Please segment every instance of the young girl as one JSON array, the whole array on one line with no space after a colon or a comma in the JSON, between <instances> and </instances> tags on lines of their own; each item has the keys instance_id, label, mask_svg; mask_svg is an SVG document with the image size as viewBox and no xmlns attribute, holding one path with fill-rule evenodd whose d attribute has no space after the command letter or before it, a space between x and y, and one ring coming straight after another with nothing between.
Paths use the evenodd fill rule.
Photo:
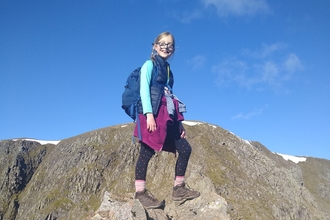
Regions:
<instances>
[{"instance_id":1,"label":"young girl","mask_svg":"<svg viewBox=\"0 0 330 220\"><path fill-rule=\"evenodd\" d=\"M146 189L146 179L147 169L149 161L156 151L166 151L175 153L178 152L177 161L175 167L175 177L172 197L174 201L181 201L198 197L201 193L189 189L185 187L185 174L191 152L191 147L185 138L186 134L185 130L181 122L184 120L182 113L185 112L185 105L172 94L174 79L167 60L175 52L175 40L172 34L168 32L162 32L154 41L152 50L151 59L146 61L141 69L140 86L141 102L139 108L139 126L138 122L133 133L137 138L140 131L143 138L140 141L141 144L140 153L135 170L135 185L136 189L135 198L138 199L145 208L158 208L163 206L163 201L159 201L152 196Z\"/></svg>"}]
</instances>

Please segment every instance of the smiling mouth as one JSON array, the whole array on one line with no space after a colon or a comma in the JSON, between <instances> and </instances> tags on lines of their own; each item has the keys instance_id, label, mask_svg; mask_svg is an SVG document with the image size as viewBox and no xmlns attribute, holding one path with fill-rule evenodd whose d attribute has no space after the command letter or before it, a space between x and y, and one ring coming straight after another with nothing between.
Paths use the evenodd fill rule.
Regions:
<instances>
[{"instance_id":1,"label":"smiling mouth","mask_svg":"<svg viewBox=\"0 0 330 220\"><path fill-rule=\"evenodd\" d=\"M169 50L165 49L160 51L167 54L169 54L173 53Z\"/></svg>"}]
</instances>

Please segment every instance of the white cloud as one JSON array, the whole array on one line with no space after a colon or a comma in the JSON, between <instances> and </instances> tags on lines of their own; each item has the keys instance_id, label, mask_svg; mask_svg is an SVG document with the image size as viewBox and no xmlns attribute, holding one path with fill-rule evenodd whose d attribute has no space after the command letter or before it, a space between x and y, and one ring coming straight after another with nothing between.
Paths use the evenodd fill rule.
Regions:
<instances>
[{"instance_id":1,"label":"white cloud","mask_svg":"<svg viewBox=\"0 0 330 220\"><path fill-rule=\"evenodd\" d=\"M212 67L212 72L216 74L215 83L219 86L227 86L231 84L236 84L242 87L250 89L254 88L260 90L280 88L284 83L292 79L292 78L297 71L303 70L303 66L298 56L293 53L283 53L286 48L285 44L277 43L278 44L267 45L263 45L261 49L255 52L248 50L243 50L243 58L227 58Z\"/></svg>"},{"instance_id":2,"label":"white cloud","mask_svg":"<svg viewBox=\"0 0 330 220\"><path fill-rule=\"evenodd\" d=\"M256 58L264 58L268 57L272 55L276 52L280 51L286 48L287 46L286 44L282 43L275 43L273 44L269 44L271 45L266 44L262 44L262 46L260 50L254 51L250 51L249 49L245 49L243 50L243 54Z\"/></svg>"},{"instance_id":3,"label":"white cloud","mask_svg":"<svg viewBox=\"0 0 330 220\"><path fill-rule=\"evenodd\" d=\"M262 45L262 49L260 55L262 57L266 57L272 55L274 52L282 50L282 49L286 48L286 45L282 43L275 43L270 45L264 44Z\"/></svg>"},{"instance_id":4,"label":"white cloud","mask_svg":"<svg viewBox=\"0 0 330 220\"><path fill-rule=\"evenodd\" d=\"M201 68L204 64L206 60L206 57L202 55L196 55L196 56L192 58L192 59L188 61L188 64L192 66L193 69L197 69Z\"/></svg>"},{"instance_id":5,"label":"white cloud","mask_svg":"<svg viewBox=\"0 0 330 220\"><path fill-rule=\"evenodd\" d=\"M284 63L283 61L283 66L286 71L290 72L294 72L298 70L302 70L303 69L303 65L302 65L300 60L297 55L296 55L292 53L290 53L285 59Z\"/></svg>"},{"instance_id":6,"label":"white cloud","mask_svg":"<svg viewBox=\"0 0 330 220\"><path fill-rule=\"evenodd\" d=\"M203 18L208 11L204 10L211 6L213 6L216 10L218 15L222 17L226 17L231 15L240 16L250 15L254 15L258 13L267 13L270 11L266 0L201 0L197 3L201 5L199 5L194 9L184 11L176 12L172 14L175 19L182 23L190 23L191 21Z\"/></svg>"},{"instance_id":7,"label":"white cloud","mask_svg":"<svg viewBox=\"0 0 330 220\"><path fill-rule=\"evenodd\" d=\"M182 23L189 23L193 20L195 20L200 18L204 15L203 14L200 10L195 9L197 10L191 11L186 11L182 13L179 14L181 15L175 14L174 13L174 17Z\"/></svg>"},{"instance_id":8,"label":"white cloud","mask_svg":"<svg viewBox=\"0 0 330 220\"><path fill-rule=\"evenodd\" d=\"M242 114L244 113L240 113L233 117L231 118L234 119L245 119L247 120L251 118L259 115L262 114L263 110L262 108L258 108L260 109L255 109L252 111L248 113Z\"/></svg>"},{"instance_id":9,"label":"white cloud","mask_svg":"<svg viewBox=\"0 0 330 220\"><path fill-rule=\"evenodd\" d=\"M243 87L245 87L249 88L254 85L260 82L260 77L254 76L256 77L253 77L249 76L251 71L252 66L250 66L247 62L234 58L231 58L224 60L219 64L212 67L212 72L214 72L218 75L215 81L217 85L222 86L226 86L231 83L237 84Z\"/></svg>"},{"instance_id":10,"label":"white cloud","mask_svg":"<svg viewBox=\"0 0 330 220\"><path fill-rule=\"evenodd\" d=\"M267 61L261 65L260 73L259 73L261 77L260 82L269 84L274 85L278 85L279 81L279 69L278 64L272 61Z\"/></svg>"},{"instance_id":11,"label":"white cloud","mask_svg":"<svg viewBox=\"0 0 330 220\"><path fill-rule=\"evenodd\" d=\"M216 9L218 14L223 17L231 15L241 16L246 15L253 15L257 13L265 13L269 11L269 9L268 5L265 0L202 0L203 4L207 7L211 5L215 6Z\"/></svg>"}]
</instances>

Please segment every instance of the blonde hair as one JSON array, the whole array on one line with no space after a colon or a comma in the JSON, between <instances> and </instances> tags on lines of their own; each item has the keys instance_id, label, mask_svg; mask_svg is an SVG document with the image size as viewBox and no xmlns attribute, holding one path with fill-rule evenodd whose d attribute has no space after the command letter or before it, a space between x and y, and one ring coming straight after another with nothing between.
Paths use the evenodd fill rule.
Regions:
<instances>
[{"instance_id":1,"label":"blonde hair","mask_svg":"<svg viewBox=\"0 0 330 220\"><path fill-rule=\"evenodd\" d=\"M163 32L161 33L157 36L152 44L152 50L150 58L151 58L153 61L156 54L155 53L154 54L155 50L154 48L157 43L163 38L167 36L170 36L172 38L173 42L173 49L175 49L175 39L173 35L169 32ZM173 51L174 53L174 50Z\"/></svg>"}]
</instances>

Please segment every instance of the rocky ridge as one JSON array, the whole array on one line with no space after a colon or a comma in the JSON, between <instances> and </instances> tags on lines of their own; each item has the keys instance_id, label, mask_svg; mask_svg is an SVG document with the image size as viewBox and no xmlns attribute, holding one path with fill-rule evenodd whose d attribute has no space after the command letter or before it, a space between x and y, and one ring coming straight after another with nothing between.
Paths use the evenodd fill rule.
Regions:
<instances>
[{"instance_id":1,"label":"rocky ridge","mask_svg":"<svg viewBox=\"0 0 330 220\"><path fill-rule=\"evenodd\" d=\"M49 220L62 219L176 219L315 219L330 219L330 161L316 158L309 158L304 162L295 163L269 151L266 147L257 142L247 141L218 126L197 122L193 126L185 125L193 151L187 173L187 182L189 186L201 192L201 196L197 199L182 203L172 202L171 197L175 159L174 155L163 152L156 154L149 163L147 187L156 197L165 199L166 204L164 209L146 210L133 198L134 186L134 169L140 146L132 143L133 124L113 126L89 132L63 140L56 145L44 144L29 140L5 140L0 142L0 219L45 219Z\"/></svg>"}]
</instances>

